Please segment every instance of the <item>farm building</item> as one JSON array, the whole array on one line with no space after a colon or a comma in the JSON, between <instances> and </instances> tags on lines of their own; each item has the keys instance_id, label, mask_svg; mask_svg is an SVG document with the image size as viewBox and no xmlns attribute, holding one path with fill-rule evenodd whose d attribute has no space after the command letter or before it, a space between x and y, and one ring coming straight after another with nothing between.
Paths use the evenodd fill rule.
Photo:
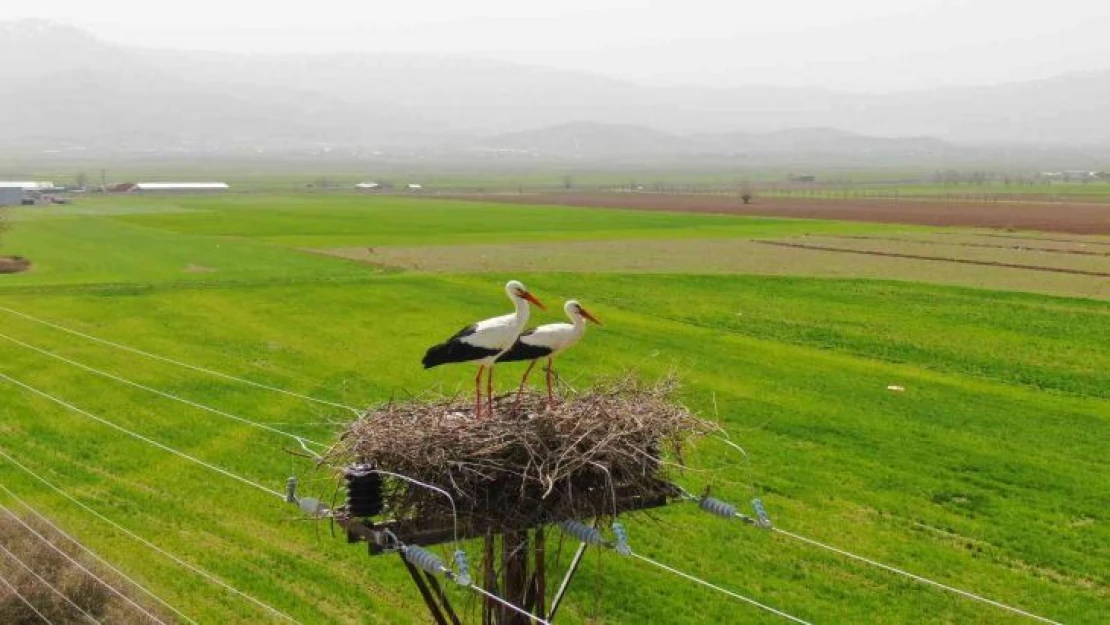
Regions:
<instances>
[{"instance_id":1,"label":"farm building","mask_svg":"<svg viewBox=\"0 0 1110 625\"><path fill-rule=\"evenodd\" d=\"M1068 182L1077 181L1081 182L1095 179L1097 171L1095 172L1084 170L1069 170L1062 172L1064 181L1070 181Z\"/></svg>"},{"instance_id":2,"label":"farm building","mask_svg":"<svg viewBox=\"0 0 1110 625\"><path fill-rule=\"evenodd\" d=\"M423 190L423 185L416 183L410 183L406 185L407 191L413 192L417 192Z\"/></svg>"},{"instance_id":3,"label":"farm building","mask_svg":"<svg viewBox=\"0 0 1110 625\"><path fill-rule=\"evenodd\" d=\"M24 197L24 189L20 187L10 186L5 183L0 183L0 206L8 206L21 204Z\"/></svg>"},{"instance_id":4,"label":"farm building","mask_svg":"<svg viewBox=\"0 0 1110 625\"><path fill-rule=\"evenodd\" d=\"M136 183L129 188L127 192L136 193L216 193L229 190L229 185L221 182L151 182L149 183Z\"/></svg>"},{"instance_id":5,"label":"farm building","mask_svg":"<svg viewBox=\"0 0 1110 625\"><path fill-rule=\"evenodd\" d=\"M0 206L13 205L21 205L25 199L30 199L44 191L49 191L55 189L54 183L48 182L20 181L0 181Z\"/></svg>"},{"instance_id":6,"label":"farm building","mask_svg":"<svg viewBox=\"0 0 1110 625\"><path fill-rule=\"evenodd\" d=\"M1100 179L1100 172L1081 170L1068 170L1056 172L1040 172L1039 177L1044 180L1053 181L1078 182L1083 182Z\"/></svg>"},{"instance_id":7,"label":"farm building","mask_svg":"<svg viewBox=\"0 0 1110 625\"><path fill-rule=\"evenodd\" d=\"M378 183L374 182L365 182L361 183L357 183L354 188L359 191L377 191L382 189L382 185Z\"/></svg>"}]
</instances>

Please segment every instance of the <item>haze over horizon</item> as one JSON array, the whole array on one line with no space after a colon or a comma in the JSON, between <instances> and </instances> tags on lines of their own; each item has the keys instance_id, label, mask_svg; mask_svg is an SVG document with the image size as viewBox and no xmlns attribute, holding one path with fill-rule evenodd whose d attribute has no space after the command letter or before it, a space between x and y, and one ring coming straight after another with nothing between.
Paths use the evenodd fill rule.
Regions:
<instances>
[{"instance_id":1,"label":"haze over horizon","mask_svg":"<svg viewBox=\"0 0 1110 625\"><path fill-rule=\"evenodd\" d=\"M651 86L736 87L750 85L805 87L868 93L998 84L1046 78L1072 72L1090 72L1110 70L1110 4L1096 0L1062 0L1051 5L1022 5L994 0L858 0L833 4L814 0L789 0L765 6L739 6L703 0L669 3L640 0L568 0L555 6L492 0L478 0L461 5L443 0L414 0L401 4L371 5L344 0L319 0L310 9L269 6L263 11L231 3L200 0L147 12L137 1L111 0L91 4L74 0L50 0L0 8L0 20L45 19L79 27L113 43L150 48L266 54L351 52L459 55L598 74Z\"/></svg>"},{"instance_id":2,"label":"haze over horizon","mask_svg":"<svg viewBox=\"0 0 1110 625\"><path fill-rule=\"evenodd\" d=\"M1054 40L1047 36L1032 46L1015 44L1052 24L1084 33L1105 21L1110 33L1110 9L1098 8L1079 20L1076 12L1017 29L1023 10L1013 11L1008 38L991 39L1000 29L979 30L993 52L970 54L960 43L960 32L979 27L972 11L925 49L917 36L961 3L939 0L925 4L918 17L897 2L864 18L834 15L819 7L789 28L777 9L758 15L770 26L758 37L740 37L731 22L719 20L697 41L688 17L668 24L628 20L617 29L616 6L639 16L632 0L592 11L576 0L562 12L507 7L485 0L468 12L452 9L436 21L407 9L389 12L360 32L361 50L343 36L369 14L352 6L346 21L335 17L339 0L326 0L296 28L282 10L262 15L246 35L223 47L229 34L242 32L247 14L231 6L225 15L210 11L210 0L199 0L193 12L154 18L140 12L112 24L139 37L113 36L78 23L89 16L78 4L54 1L30 18L0 8L0 57L19 61L0 64L0 147L18 154L242 155L261 156L343 154L353 158L523 159L664 162L710 159L716 162L1020 163L1024 166L1103 169L1110 158L1110 120L1102 110L1110 97L1110 38L1072 37L1076 62L1055 52L1024 63ZM958 66L947 79L989 74L992 84L942 87L939 74ZM748 46L768 43L761 56L716 53L713 46ZM856 80L884 86L876 94L843 89L832 83ZM107 3L101 26L127 3ZM507 9L498 18L479 18L475 10ZM328 24L342 24L326 42L319 37ZM946 64L945 57L958 53L962 64ZM1078 55L1081 50L1098 48L1108 53ZM56 16L63 4L79 10ZM561 44L557 59L544 51ZM652 51L670 50L660 63ZM806 77L829 68L820 81ZM576 68L584 55L595 61Z\"/></svg>"}]
</instances>

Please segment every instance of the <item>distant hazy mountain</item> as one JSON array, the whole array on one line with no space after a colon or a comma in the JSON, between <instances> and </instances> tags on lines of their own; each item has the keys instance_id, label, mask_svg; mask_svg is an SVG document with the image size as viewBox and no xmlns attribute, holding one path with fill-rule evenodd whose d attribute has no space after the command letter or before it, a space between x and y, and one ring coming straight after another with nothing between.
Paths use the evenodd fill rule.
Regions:
<instances>
[{"instance_id":1,"label":"distant hazy mountain","mask_svg":"<svg viewBox=\"0 0 1110 625\"><path fill-rule=\"evenodd\" d=\"M955 146L938 139L923 137L876 137L830 128L815 127L811 128L797 128L761 133L748 133L742 132L696 135L690 138L704 146L702 150L737 154L781 154L802 153L816 155L835 155L854 154L876 156L892 155L929 157L942 156L956 152Z\"/></svg>"},{"instance_id":2,"label":"distant hazy mountain","mask_svg":"<svg viewBox=\"0 0 1110 625\"><path fill-rule=\"evenodd\" d=\"M701 143L640 125L576 121L532 130L501 134L478 142L478 147L531 153L538 156L583 157L594 158L675 155L689 154L700 151Z\"/></svg>"},{"instance_id":3,"label":"distant hazy mountain","mask_svg":"<svg viewBox=\"0 0 1110 625\"><path fill-rule=\"evenodd\" d=\"M336 145L372 147L398 143L425 145L448 133L448 128L384 102L367 107L331 94L306 89L295 83L273 84L222 81L201 71L207 58L186 62L187 54L162 55L106 44L76 29L37 22L0 23L0 58L21 60L14 63L0 63L0 145L65 148L74 146L131 151L149 149L163 151L254 151L298 149Z\"/></svg>"},{"instance_id":4,"label":"distant hazy mountain","mask_svg":"<svg viewBox=\"0 0 1110 625\"><path fill-rule=\"evenodd\" d=\"M943 157L971 145L1006 146L1013 152L1033 146L1100 150L1110 145L1110 73L1066 75L1049 80L976 88L956 88L884 95L847 94L815 89L770 88L656 88L595 75L475 59L406 54L248 55L129 48L105 42L81 30L39 21L0 22L0 147L175 151L394 150L529 150L543 154L658 157L694 154L856 154Z\"/></svg>"}]
</instances>

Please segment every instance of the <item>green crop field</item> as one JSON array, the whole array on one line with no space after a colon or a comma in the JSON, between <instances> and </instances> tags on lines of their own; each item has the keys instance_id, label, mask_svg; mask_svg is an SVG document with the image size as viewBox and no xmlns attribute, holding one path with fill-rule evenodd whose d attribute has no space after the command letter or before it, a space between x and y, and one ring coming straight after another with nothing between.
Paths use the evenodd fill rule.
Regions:
<instances>
[{"instance_id":1,"label":"green crop field","mask_svg":"<svg viewBox=\"0 0 1110 625\"><path fill-rule=\"evenodd\" d=\"M767 255L745 255L753 239L787 241L807 237L934 237L937 228L343 196L254 195L211 197L100 197L56 209L12 209L12 231L0 235L0 253L29 257L32 271L0 277L0 450L97 512L297 621L371 623L430 622L397 556L371 558L328 525L311 523L272 494L208 469L53 402L12 381L44 391L108 421L278 492L293 473L305 492L332 501L334 477L297 454L294 441L226 417L233 414L320 441L333 441L351 414L87 340L11 311L170 358L330 401L361 407L429 389L467 392L475 373L468 367L420 368L422 351L468 322L508 311L501 285L518 277L555 312L565 298L577 297L605 322L562 359L561 372L576 386L631 370L650 380L675 371L685 405L720 424L750 455L749 461L712 438L699 442L678 482L699 493L707 484L749 513L753 486L778 527L1064 623L1106 623L1110 613L1110 300L1102 277L1082 276L1042 288L1038 272L1018 280L1021 269L960 268L921 264L885 273L877 256L865 273L840 266L836 277ZM708 515L689 503L627 518L631 545L638 552L814 623L1020 623L1024 618L767 531ZM590 552L558 618L568 623L782 622L771 614L612 552ZM274 614L161 556L53 491L0 455L0 483L193 619L206 623L276 621ZM162 397L60 360L50 354L223 411L223 416ZM474 616L475 596L453 588L451 599ZM509 389L524 367L501 366L498 384ZM558 246L583 252L578 260L558 256ZM374 247L362 257L329 252ZM18 512L16 500L0 493L0 504ZM952 241L982 241L966 230ZM1083 256L1082 268L1110 257Z\"/></svg>"}]
</instances>

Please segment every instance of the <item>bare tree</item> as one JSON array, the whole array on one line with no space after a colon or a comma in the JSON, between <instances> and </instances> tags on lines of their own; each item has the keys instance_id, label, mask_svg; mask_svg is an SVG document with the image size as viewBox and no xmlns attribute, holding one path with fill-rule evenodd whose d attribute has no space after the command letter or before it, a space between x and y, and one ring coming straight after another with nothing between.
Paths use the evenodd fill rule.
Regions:
<instances>
[{"instance_id":1,"label":"bare tree","mask_svg":"<svg viewBox=\"0 0 1110 625\"><path fill-rule=\"evenodd\" d=\"M568 190L572 188L573 184L573 176L569 174L563 176L563 183L564 189Z\"/></svg>"},{"instance_id":2,"label":"bare tree","mask_svg":"<svg viewBox=\"0 0 1110 625\"><path fill-rule=\"evenodd\" d=\"M750 182L746 181L741 184L741 190L740 198L744 204L750 204L754 197L754 193L752 188Z\"/></svg>"},{"instance_id":3,"label":"bare tree","mask_svg":"<svg viewBox=\"0 0 1110 625\"><path fill-rule=\"evenodd\" d=\"M82 189L86 189L88 182L88 177L86 173L82 171L76 174L75 179L75 184L77 188Z\"/></svg>"}]
</instances>

